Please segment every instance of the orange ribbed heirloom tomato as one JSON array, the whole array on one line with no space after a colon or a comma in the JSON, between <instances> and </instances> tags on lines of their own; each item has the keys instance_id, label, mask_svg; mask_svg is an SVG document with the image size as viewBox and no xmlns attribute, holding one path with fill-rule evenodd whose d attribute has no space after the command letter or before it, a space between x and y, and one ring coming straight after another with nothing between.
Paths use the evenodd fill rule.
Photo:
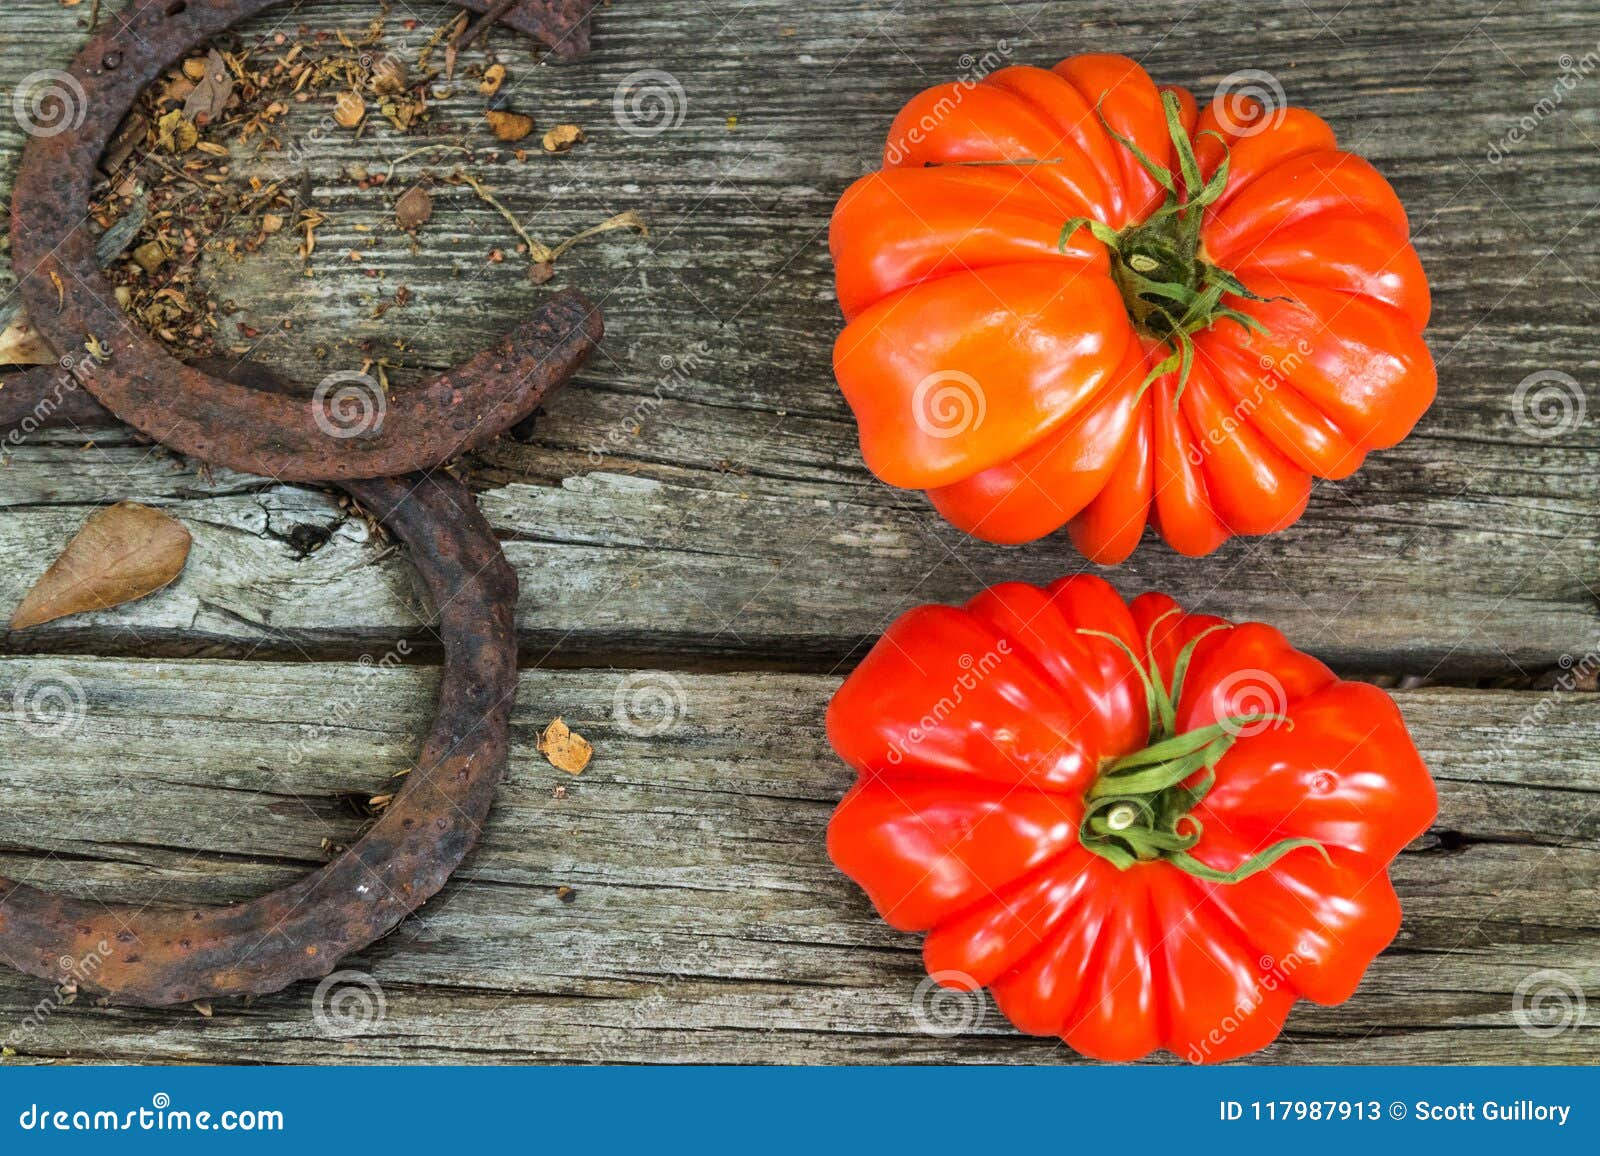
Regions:
<instances>
[{"instance_id":1,"label":"orange ribbed heirloom tomato","mask_svg":"<svg viewBox=\"0 0 1600 1156\"><path fill-rule=\"evenodd\" d=\"M1291 525L1304 510L1312 477L1345 478L1369 453L1405 438L1434 397L1436 373L1422 334L1430 312L1429 290L1397 195L1369 162L1339 149L1329 126L1312 113L1222 92L1202 111L1185 90L1158 87L1137 64L1118 55L1069 57L1050 70L1021 66L926 90L904 107L891 128L883 168L854 183L837 203L829 238L846 326L834 349L835 376L857 419L865 463L888 484L922 490L956 527L991 542L1028 542L1067 524L1079 550L1101 564L1126 559L1149 522L1181 553L1207 554L1233 534L1269 534Z\"/></svg>"},{"instance_id":2,"label":"orange ribbed heirloom tomato","mask_svg":"<svg viewBox=\"0 0 1600 1156\"><path fill-rule=\"evenodd\" d=\"M1298 996L1329 1005L1351 997L1369 963L1396 936L1402 912L1386 871L1395 854L1428 827L1436 812L1435 788L1391 698L1371 685L1340 680L1269 626L1184 613L1166 595L1146 594L1127 604L1100 578L1081 574L1043 589L1018 583L993 586L962 607L920 606L898 619L834 696L826 718L830 742L860 776L830 820L827 845L835 864L863 887L883 918L896 929L927 932L924 963L940 984L971 990L986 984L1006 1017L1026 1033L1060 1036L1079 1053L1130 1061L1161 1047L1195 1062L1223 1061L1269 1044Z\"/></svg>"}]
</instances>

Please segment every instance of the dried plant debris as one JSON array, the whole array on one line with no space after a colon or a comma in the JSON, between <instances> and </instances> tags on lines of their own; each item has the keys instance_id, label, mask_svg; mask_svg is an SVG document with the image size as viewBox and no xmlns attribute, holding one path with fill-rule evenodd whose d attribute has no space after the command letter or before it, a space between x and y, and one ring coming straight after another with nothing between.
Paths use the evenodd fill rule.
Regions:
<instances>
[{"instance_id":1,"label":"dried plant debris","mask_svg":"<svg viewBox=\"0 0 1600 1156\"><path fill-rule=\"evenodd\" d=\"M56 362L56 355L28 320L25 311L19 307L5 328L0 331L0 365L24 366L50 364Z\"/></svg>"},{"instance_id":2,"label":"dried plant debris","mask_svg":"<svg viewBox=\"0 0 1600 1156\"><path fill-rule=\"evenodd\" d=\"M397 225L404 231L413 232L430 219L433 212L433 203L432 198L426 189L420 185L416 185L406 191L395 203L395 217Z\"/></svg>"},{"instance_id":3,"label":"dried plant debris","mask_svg":"<svg viewBox=\"0 0 1600 1156\"><path fill-rule=\"evenodd\" d=\"M207 125L221 116L230 102L235 82L231 67L221 53L212 48L204 59L192 58L184 62L182 69L186 77L195 80L195 86L183 102L182 114L187 120L198 126Z\"/></svg>"},{"instance_id":4,"label":"dried plant debris","mask_svg":"<svg viewBox=\"0 0 1600 1156\"><path fill-rule=\"evenodd\" d=\"M485 117L496 139L507 142L519 141L531 134L535 126L533 118L527 115L507 110L490 109L485 113Z\"/></svg>"},{"instance_id":5,"label":"dried plant debris","mask_svg":"<svg viewBox=\"0 0 1600 1156\"><path fill-rule=\"evenodd\" d=\"M22 630L77 613L111 608L146 596L167 586L181 573L189 555L191 536L183 525L165 513L137 503L123 502L99 511L90 518L24 598L11 618L10 629Z\"/></svg>"},{"instance_id":6,"label":"dried plant debris","mask_svg":"<svg viewBox=\"0 0 1600 1156\"><path fill-rule=\"evenodd\" d=\"M573 732L559 716L547 726L539 738L538 749L552 765L559 769L575 775L580 774L587 766L593 755L593 746L578 733Z\"/></svg>"},{"instance_id":7,"label":"dried plant debris","mask_svg":"<svg viewBox=\"0 0 1600 1156\"><path fill-rule=\"evenodd\" d=\"M561 153L569 151L575 144L584 142L587 138L584 132L577 124L559 124L543 135L542 146L546 153Z\"/></svg>"},{"instance_id":8,"label":"dried plant debris","mask_svg":"<svg viewBox=\"0 0 1600 1156\"><path fill-rule=\"evenodd\" d=\"M326 274L334 260L349 270L338 275L384 278L388 263L372 259L387 241L420 248L422 228L441 211L437 183L467 185L506 220L514 237L481 250L490 265L524 256L534 285L554 279L556 260L576 241L625 225L645 232L638 214L623 214L558 244L545 244L488 190L507 166L567 152L587 138L579 125L561 122L540 135L535 110L507 108L512 76L485 40L474 47L466 12L439 26L424 44L385 43L386 17L376 16L360 34L288 26L249 40L231 32L197 48L147 86L101 158L102 179L90 203L94 223L107 234L124 232L104 262L120 306L176 356L187 361L251 352L262 330L236 319L237 305L210 289L217 260L244 260L269 245L299 254L305 277ZM393 198L318 203L304 151L325 137L372 150L366 163L346 163L343 175L361 190L395 187ZM396 148L397 137L424 138L439 131L434 110L445 100L461 102L461 137ZM383 285L370 294L371 320L410 300L412 290ZM23 334L8 334L0 356L44 358L43 351L16 345ZM319 249L319 230L333 221L339 243ZM429 168L446 161L458 174L446 177ZM416 19L390 20L406 32L417 31ZM439 243L449 243L453 235L439 230ZM458 62L465 76L452 82Z\"/></svg>"}]
</instances>

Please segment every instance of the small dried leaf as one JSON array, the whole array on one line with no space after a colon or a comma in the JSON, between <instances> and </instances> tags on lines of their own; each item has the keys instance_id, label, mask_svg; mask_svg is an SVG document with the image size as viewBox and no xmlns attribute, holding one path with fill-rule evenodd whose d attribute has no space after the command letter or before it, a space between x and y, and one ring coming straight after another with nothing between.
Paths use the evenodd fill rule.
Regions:
<instances>
[{"instance_id":1,"label":"small dried leaf","mask_svg":"<svg viewBox=\"0 0 1600 1156\"><path fill-rule=\"evenodd\" d=\"M353 129L360 125L366 114L366 103L358 92L349 91L339 95L336 99L333 116L336 122L344 127Z\"/></svg>"},{"instance_id":2,"label":"small dried leaf","mask_svg":"<svg viewBox=\"0 0 1600 1156\"><path fill-rule=\"evenodd\" d=\"M430 194L422 186L418 185L408 189L395 204L395 215L398 226L403 230L409 231L417 229L431 218L433 203Z\"/></svg>"},{"instance_id":3,"label":"small dried leaf","mask_svg":"<svg viewBox=\"0 0 1600 1156\"><path fill-rule=\"evenodd\" d=\"M23 309L19 307L6 328L0 332L0 365L38 365L54 363L57 359L52 350L29 321Z\"/></svg>"},{"instance_id":4,"label":"small dried leaf","mask_svg":"<svg viewBox=\"0 0 1600 1156\"><path fill-rule=\"evenodd\" d=\"M197 82L185 101L182 111L185 117L194 123L207 124L221 116L233 92L234 79L221 53L213 48L201 63L201 76L195 77L190 72L190 66L194 61L185 61L184 73Z\"/></svg>"},{"instance_id":5,"label":"small dried leaf","mask_svg":"<svg viewBox=\"0 0 1600 1156\"><path fill-rule=\"evenodd\" d=\"M277 214L267 213L262 216L260 224L263 233L270 234L280 231L284 223L284 218Z\"/></svg>"},{"instance_id":6,"label":"small dried leaf","mask_svg":"<svg viewBox=\"0 0 1600 1156\"><path fill-rule=\"evenodd\" d=\"M22 630L72 614L114 607L163 589L181 573L189 554L191 535L179 522L162 512L137 503L122 502L93 514L23 600L10 621L11 630Z\"/></svg>"},{"instance_id":7,"label":"small dried leaf","mask_svg":"<svg viewBox=\"0 0 1600 1156\"><path fill-rule=\"evenodd\" d=\"M213 1009L212 1004L208 1001L195 1001L192 1005L195 1011L205 1018L212 1018L213 1014Z\"/></svg>"},{"instance_id":8,"label":"small dried leaf","mask_svg":"<svg viewBox=\"0 0 1600 1156\"><path fill-rule=\"evenodd\" d=\"M542 732L537 748L553 766L572 774L580 774L590 762L593 752L593 746L580 735L572 731L559 716Z\"/></svg>"},{"instance_id":9,"label":"small dried leaf","mask_svg":"<svg viewBox=\"0 0 1600 1156\"><path fill-rule=\"evenodd\" d=\"M180 154L193 148L198 139L198 132L193 123L188 120L181 109L174 109L157 120L157 146L175 154Z\"/></svg>"},{"instance_id":10,"label":"small dried leaf","mask_svg":"<svg viewBox=\"0 0 1600 1156\"><path fill-rule=\"evenodd\" d=\"M480 92L485 95L492 95L500 89L506 77L506 70L504 64L496 63L486 69L478 87Z\"/></svg>"},{"instance_id":11,"label":"small dried leaf","mask_svg":"<svg viewBox=\"0 0 1600 1156\"><path fill-rule=\"evenodd\" d=\"M496 138L503 141L516 141L525 138L533 131L534 123L533 118L524 114L500 110L488 110L485 115Z\"/></svg>"},{"instance_id":12,"label":"small dried leaf","mask_svg":"<svg viewBox=\"0 0 1600 1156\"><path fill-rule=\"evenodd\" d=\"M570 150L574 144L584 142L587 136L577 124L558 124L544 135L542 143L544 150L548 153L562 153Z\"/></svg>"}]
</instances>

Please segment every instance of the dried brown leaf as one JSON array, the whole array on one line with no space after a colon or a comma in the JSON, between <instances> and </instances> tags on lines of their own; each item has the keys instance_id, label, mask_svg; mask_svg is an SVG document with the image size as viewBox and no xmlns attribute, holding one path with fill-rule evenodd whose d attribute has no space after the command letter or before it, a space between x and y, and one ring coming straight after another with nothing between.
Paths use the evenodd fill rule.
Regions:
<instances>
[{"instance_id":1,"label":"dried brown leaf","mask_svg":"<svg viewBox=\"0 0 1600 1156\"><path fill-rule=\"evenodd\" d=\"M432 198L425 188L418 184L407 190L397 201L395 207L396 222L402 230L409 231L417 229L431 218L433 207Z\"/></svg>"},{"instance_id":2,"label":"dried brown leaf","mask_svg":"<svg viewBox=\"0 0 1600 1156\"><path fill-rule=\"evenodd\" d=\"M225 59L216 49L211 49L202 66L202 75L196 79L197 83L186 99L182 111L187 119L198 124L210 123L220 117L233 93L234 79ZM185 72L187 76L190 62L185 61Z\"/></svg>"},{"instance_id":3,"label":"dried brown leaf","mask_svg":"<svg viewBox=\"0 0 1600 1156\"><path fill-rule=\"evenodd\" d=\"M10 621L11 630L22 630L72 614L110 608L145 596L168 586L183 570L192 541L189 532L168 514L137 503L123 502L99 511L91 517L25 597Z\"/></svg>"},{"instance_id":4,"label":"dried brown leaf","mask_svg":"<svg viewBox=\"0 0 1600 1156\"><path fill-rule=\"evenodd\" d=\"M534 129L533 117L524 114L500 110L488 110L485 115L496 138L503 141L516 141L527 137Z\"/></svg>"},{"instance_id":5,"label":"dried brown leaf","mask_svg":"<svg viewBox=\"0 0 1600 1156\"><path fill-rule=\"evenodd\" d=\"M543 731L538 744L538 749L554 767L575 775L580 774L590 762L593 752L593 746L580 735L572 731L559 716Z\"/></svg>"}]
</instances>

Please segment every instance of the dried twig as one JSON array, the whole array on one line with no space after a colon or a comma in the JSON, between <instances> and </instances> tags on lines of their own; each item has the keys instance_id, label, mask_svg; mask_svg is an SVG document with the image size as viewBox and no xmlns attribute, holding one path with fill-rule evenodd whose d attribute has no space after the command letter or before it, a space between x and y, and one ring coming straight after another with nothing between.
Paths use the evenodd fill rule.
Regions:
<instances>
[{"instance_id":1,"label":"dried twig","mask_svg":"<svg viewBox=\"0 0 1600 1156\"><path fill-rule=\"evenodd\" d=\"M532 237L524 228L514 215L485 188L477 179L458 169L451 179L468 185L487 204L496 209L511 226L517 235L527 245L530 258L536 263L547 263L554 260L554 252L547 246Z\"/></svg>"},{"instance_id":2,"label":"dried twig","mask_svg":"<svg viewBox=\"0 0 1600 1156\"><path fill-rule=\"evenodd\" d=\"M398 164L428 152L441 149L464 152L471 154L474 150L464 144L450 143L434 143L409 151L395 158L386 166L385 183L392 181L395 169Z\"/></svg>"},{"instance_id":3,"label":"dried twig","mask_svg":"<svg viewBox=\"0 0 1600 1156\"><path fill-rule=\"evenodd\" d=\"M553 262L574 245L593 236L616 229L629 228L636 230L641 236L649 237L648 225L636 210L627 210L597 225L584 230L560 243L550 251L550 255L547 259Z\"/></svg>"}]
</instances>

